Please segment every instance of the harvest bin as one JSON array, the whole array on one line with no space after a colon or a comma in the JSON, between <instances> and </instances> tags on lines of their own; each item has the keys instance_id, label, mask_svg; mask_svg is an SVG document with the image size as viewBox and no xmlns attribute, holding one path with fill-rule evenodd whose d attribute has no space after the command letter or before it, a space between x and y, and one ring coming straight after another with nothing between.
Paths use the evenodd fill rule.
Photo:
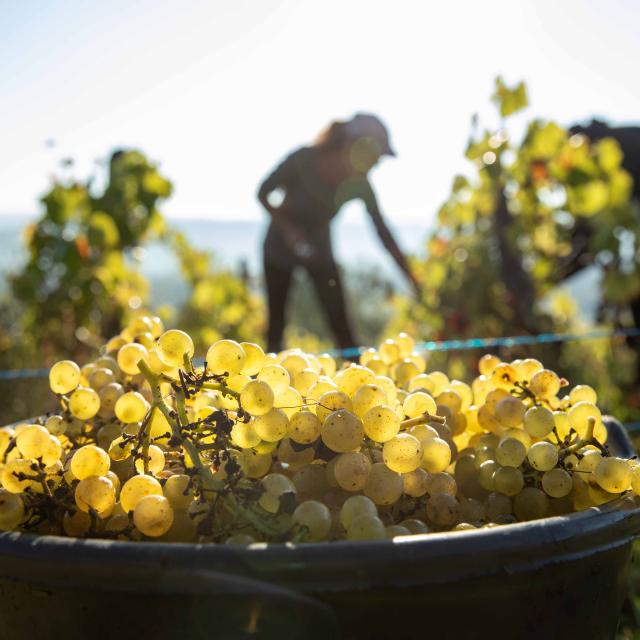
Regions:
<instances>
[{"instance_id":1,"label":"harvest bin","mask_svg":"<svg viewBox=\"0 0 640 640\"><path fill-rule=\"evenodd\" d=\"M626 587L633 539L640 531L640 511L632 500L622 500L608 506L559 517L483 530L411 536L397 541L288 545L255 545L249 548L221 545L142 543L75 539L14 533L0 533L0 640L67 640L191 638L389 638L613 638ZM612 452L628 457L634 454L620 424L608 419Z\"/></svg>"}]
</instances>

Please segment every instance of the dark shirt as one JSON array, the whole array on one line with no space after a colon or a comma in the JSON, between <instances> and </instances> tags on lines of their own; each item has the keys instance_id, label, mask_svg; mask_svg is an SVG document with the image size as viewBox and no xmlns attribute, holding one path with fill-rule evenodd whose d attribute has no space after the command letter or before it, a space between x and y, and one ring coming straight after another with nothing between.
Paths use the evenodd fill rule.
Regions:
<instances>
[{"instance_id":1,"label":"dark shirt","mask_svg":"<svg viewBox=\"0 0 640 640\"><path fill-rule=\"evenodd\" d=\"M312 147L302 147L287 157L261 185L259 194L262 198L277 189L284 190L284 199L278 214L293 226L301 230L315 250L313 261L317 266L330 265L334 264L330 230L330 223L337 214L342 205L351 200L361 199L371 214L377 214L378 210L375 195L366 175L351 178L337 185L331 184L320 175L318 160L320 151ZM264 241L265 261L284 267L288 267L304 263L290 249L276 224L272 220Z\"/></svg>"}]
</instances>

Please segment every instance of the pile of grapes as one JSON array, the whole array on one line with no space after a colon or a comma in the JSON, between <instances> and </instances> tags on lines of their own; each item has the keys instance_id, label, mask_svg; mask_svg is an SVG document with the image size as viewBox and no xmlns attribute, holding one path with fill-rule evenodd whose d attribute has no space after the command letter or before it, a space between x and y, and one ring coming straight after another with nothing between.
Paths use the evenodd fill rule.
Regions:
<instances>
[{"instance_id":1,"label":"pile of grapes","mask_svg":"<svg viewBox=\"0 0 640 640\"><path fill-rule=\"evenodd\" d=\"M470 386L439 371L426 372L426 361L405 333L361 354L360 364L346 363L338 370L333 357L292 350L267 355L257 344L220 340L208 349L203 366L197 366L191 337L178 329L165 331L158 317L139 316L105 345L102 355L82 368L67 359L50 368L50 388L59 397L60 410L29 423L0 429L0 529L79 537L243 544L261 541L377 540L444 530L459 531L531 520L601 505L627 492L640 493L640 464L610 455L594 389L580 384L559 397L567 382L532 358L507 363L489 354L479 360L479 373Z\"/></svg>"}]
</instances>

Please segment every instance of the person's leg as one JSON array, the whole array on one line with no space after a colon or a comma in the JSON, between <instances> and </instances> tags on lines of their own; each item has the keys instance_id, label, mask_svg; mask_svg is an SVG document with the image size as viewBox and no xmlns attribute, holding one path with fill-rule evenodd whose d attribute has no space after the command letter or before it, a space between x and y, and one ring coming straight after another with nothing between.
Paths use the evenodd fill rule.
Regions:
<instances>
[{"instance_id":1,"label":"person's leg","mask_svg":"<svg viewBox=\"0 0 640 640\"><path fill-rule=\"evenodd\" d=\"M282 350L282 345L285 322L285 309L287 297L290 286L293 268L287 269L270 263L265 260L264 269L268 307L267 351L272 352L276 352Z\"/></svg>"},{"instance_id":2,"label":"person's leg","mask_svg":"<svg viewBox=\"0 0 640 640\"><path fill-rule=\"evenodd\" d=\"M319 267L306 267L313 282L323 307L326 313L329 324L340 348L349 348L357 345L353 335L350 322L347 315L345 301L340 275L336 263Z\"/></svg>"}]
</instances>

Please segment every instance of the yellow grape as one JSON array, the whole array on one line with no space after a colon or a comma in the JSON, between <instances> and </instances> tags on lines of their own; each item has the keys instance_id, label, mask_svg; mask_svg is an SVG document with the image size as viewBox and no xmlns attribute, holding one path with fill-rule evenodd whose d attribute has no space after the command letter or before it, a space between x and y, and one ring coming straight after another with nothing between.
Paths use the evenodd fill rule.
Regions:
<instances>
[{"instance_id":1,"label":"yellow grape","mask_svg":"<svg viewBox=\"0 0 640 640\"><path fill-rule=\"evenodd\" d=\"M163 495L162 485L156 479L148 475L137 475L127 480L123 485L120 494L120 503L125 513L133 511L140 500L146 496L152 495L161 496Z\"/></svg>"},{"instance_id":2,"label":"yellow grape","mask_svg":"<svg viewBox=\"0 0 640 640\"><path fill-rule=\"evenodd\" d=\"M243 409L255 416L266 414L274 407L274 394L271 388L266 382L258 380L252 380L245 386L240 395L240 403Z\"/></svg>"},{"instance_id":3,"label":"yellow grape","mask_svg":"<svg viewBox=\"0 0 640 640\"><path fill-rule=\"evenodd\" d=\"M105 476L110 467L110 458L107 452L95 445L85 445L76 451L71 459L70 470L77 479L81 480L93 476Z\"/></svg>"},{"instance_id":4,"label":"yellow grape","mask_svg":"<svg viewBox=\"0 0 640 640\"><path fill-rule=\"evenodd\" d=\"M118 398L115 403L114 410L115 416L122 422L126 424L142 421L149 410L150 405L141 393L133 391L125 393Z\"/></svg>"},{"instance_id":5,"label":"yellow grape","mask_svg":"<svg viewBox=\"0 0 640 640\"><path fill-rule=\"evenodd\" d=\"M80 383L80 369L75 362L68 360L62 360L54 364L49 371L49 384L52 391L57 394L67 394L74 390Z\"/></svg>"},{"instance_id":6,"label":"yellow grape","mask_svg":"<svg viewBox=\"0 0 640 640\"><path fill-rule=\"evenodd\" d=\"M396 412L388 406L381 405L370 409L366 412L363 418L363 429L367 437L376 442L383 443L388 441L398 434L400 426L400 420Z\"/></svg>"},{"instance_id":7,"label":"yellow grape","mask_svg":"<svg viewBox=\"0 0 640 640\"><path fill-rule=\"evenodd\" d=\"M149 356L149 352L143 345L135 343L128 343L118 349L117 358L118 365L123 372L131 376L139 374L140 370L137 363L141 360L147 360Z\"/></svg>"},{"instance_id":8,"label":"yellow grape","mask_svg":"<svg viewBox=\"0 0 640 640\"><path fill-rule=\"evenodd\" d=\"M96 391L90 388L81 387L77 387L70 396L69 401L69 410L74 417L80 420L89 420L97 414L100 408L100 397Z\"/></svg>"},{"instance_id":9,"label":"yellow grape","mask_svg":"<svg viewBox=\"0 0 640 640\"><path fill-rule=\"evenodd\" d=\"M158 339L158 343L157 347L159 356L163 362L170 366L180 368L184 366L184 356L191 358L194 354L194 345L193 341L189 335L181 330L171 329L163 333Z\"/></svg>"},{"instance_id":10,"label":"yellow grape","mask_svg":"<svg viewBox=\"0 0 640 640\"><path fill-rule=\"evenodd\" d=\"M92 476L81 479L75 489L75 500L76 504L81 511L87 512L91 509L97 513L99 517L105 517L109 511L115 504L115 488L112 482L108 478L101 475L92 475Z\"/></svg>"},{"instance_id":11,"label":"yellow grape","mask_svg":"<svg viewBox=\"0 0 640 640\"><path fill-rule=\"evenodd\" d=\"M208 370L215 375L234 375L240 373L244 365L246 358L245 352L241 345L235 341L224 339L216 342L209 348L206 355L206 359Z\"/></svg>"},{"instance_id":12,"label":"yellow grape","mask_svg":"<svg viewBox=\"0 0 640 640\"><path fill-rule=\"evenodd\" d=\"M384 443L383 450L383 459L385 464L392 470L401 473L408 473L419 468L422 462L423 448L421 442L413 436L407 433L401 433Z\"/></svg>"},{"instance_id":13,"label":"yellow grape","mask_svg":"<svg viewBox=\"0 0 640 640\"><path fill-rule=\"evenodd\" d=\"M148 495L143 497L137 502L133 512L133 520L136 527L142 534L151 537L158 537L163 535L170 529L174 519L174 513L168 500L164 497L160 495Z\"/></svg>"},{"instance_id":14,"label":"yellow grape","mask_svg":"<svg viewBox=\"0 0 640 640\"><path fill-rule=\"evenodd\" d=\"M321 431L321 436L322 440L327 447L333 451L340 453L352 451L359 447L364 435L363 425L361 420L354 414L345 409L339 409L330 414L324 421Z\"/></svg>"}]
</instances>

